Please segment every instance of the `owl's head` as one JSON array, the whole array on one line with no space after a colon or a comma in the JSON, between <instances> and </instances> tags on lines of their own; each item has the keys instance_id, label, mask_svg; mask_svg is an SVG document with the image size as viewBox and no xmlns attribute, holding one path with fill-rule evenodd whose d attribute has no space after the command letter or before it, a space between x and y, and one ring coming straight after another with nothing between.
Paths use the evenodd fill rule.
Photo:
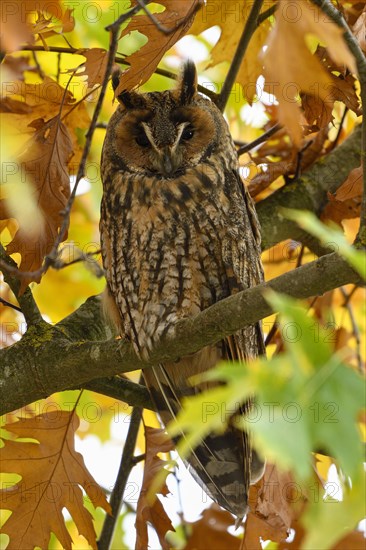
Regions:
<instances>
[{"instance_id":1,"label":"owl's head","mask_svg":"<svg viewBox=\"0 0 366 550\"><path fill-rule=\"evenodd\" d=\"M216 153L218 147L225 144L225 140L230 138L226 122L217 107L210 101L197 93L197 77L195 65L189 60L184 66L176 88L170 91L143 93L123 91L117 98L120 104L108 126L103 155L107 154L114 164L136 173L147 173L163 178L173 178L182 173L189 167L195 166L203 160ZM119 83L119 75L115 75L112 79L114 90Z\"/></svg>"}]
</instances>

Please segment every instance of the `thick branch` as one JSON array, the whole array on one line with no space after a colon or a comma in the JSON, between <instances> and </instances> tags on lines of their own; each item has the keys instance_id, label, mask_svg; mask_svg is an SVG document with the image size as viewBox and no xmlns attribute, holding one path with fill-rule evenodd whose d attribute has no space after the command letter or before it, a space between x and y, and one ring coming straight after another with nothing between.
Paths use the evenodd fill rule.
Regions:
<instances>
[{"instance_id":1,"label":"thick branch","mask_svg":"<svg viewBox=\"0 0 366 550\"><path fill-rule=\"evenodd\" d=\"M269 282L239 293L215 304L195 317L181 321L177 327L175 338L163 341L151 356L149 363L142 362L135 354L129 342L115 340L101 341L72 341L73 328L79 317L79 310L58 325L31 327L19 342L1 352L1 414L10 411L39 399L44 398L55 392L82 385L102 376L112 376L118 373L131 371L170 361L197 351L203 347L214 343L243 327L269 315L273 312L263 296L263 292L269 288L301 299L320 294L348 283L361 283L358 275L339 257L333 253L274 279ZM94 301L90 299L89 303L93 313L93 319L98 327L101 323L101 311L96 310ZM85 320L85 308L83 309L81 325Z\"/></svg>"}]
</instances>

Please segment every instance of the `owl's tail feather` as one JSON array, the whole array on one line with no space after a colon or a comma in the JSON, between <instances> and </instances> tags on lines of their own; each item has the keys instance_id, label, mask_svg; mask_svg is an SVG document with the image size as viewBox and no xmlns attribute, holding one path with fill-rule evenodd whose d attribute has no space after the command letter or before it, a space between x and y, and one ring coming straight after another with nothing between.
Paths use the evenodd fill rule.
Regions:
<instances>
[{"instance_id":1,"label":"owl's tail feather","mask_svg":"<svg viewBox=\"0 0 366 550\"><path fill-rule=\"evenodd\" d=\"M248 434L229 425L223 434L209 434L191 453L186 462L193 477L209 496L224 508L236 516L241 523L248 510L247 501L250 481L251 447ZM196 390L187 384L182 393L182 388L177 386L170 377L168 370L162 365L145 370L144 376L163 422L166 426L169 421L176 418L178 412L181 407L180 400L183 395L194 394ZM185 437L183 431L178 439ZM175 364L174 368L179 369L179 364Z\"/></svg>"}]
</instances>

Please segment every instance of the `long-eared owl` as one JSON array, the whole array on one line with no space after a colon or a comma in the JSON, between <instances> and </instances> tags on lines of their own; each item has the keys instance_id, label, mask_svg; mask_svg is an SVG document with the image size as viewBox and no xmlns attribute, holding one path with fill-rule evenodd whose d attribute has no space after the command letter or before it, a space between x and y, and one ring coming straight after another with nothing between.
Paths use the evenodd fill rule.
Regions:
<instances>
[{"instance_id":1,"label":"long-eared owl","mask_svg":"<svg viewBox=\"0 0 366 550\"><path fill-rule=\"evenodd\" d=\"M145 359L159 339L174 334L175 325L180 319L194 315L223 298L259 283L263 280L260 252L259 224L252 202L239 176L237 154L225 119L214 103L197 93L197 78L194 63L186 62L177 87L171 91L147 93L122 92L118 98L120 104L108 124L102 155L103 194L100 227L103 259L107 282L105 309L116 324L121 335L131 341L138 355ZM193 450L188 461L194 477L217 503L240 518L246 514L249 485L261 477L264 467L251 445L249 435L229 424L222 434L212 433ZM167 424L179 411L181 398L204 390L205 384L192 385L190 377L213 367L222 359L244 361L264 352L260 325L252 325L219 343L176 361L145 369L144 376L163 422ZM114 77L114 88L118 83L118 77Z\"/></svg>"}]
</instances>

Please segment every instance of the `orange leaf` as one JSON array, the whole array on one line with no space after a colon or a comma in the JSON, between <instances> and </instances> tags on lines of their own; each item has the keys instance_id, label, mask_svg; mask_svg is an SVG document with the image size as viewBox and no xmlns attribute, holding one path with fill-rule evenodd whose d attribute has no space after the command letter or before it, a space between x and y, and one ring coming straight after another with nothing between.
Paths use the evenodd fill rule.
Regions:
<instances>
[{"instance_id":1,"label":"orange leaf","mask_svg":"<svg viewBox=\"0 0 366 550\"><path fill-rule=\"evenodd\" d=\"M239 550L241 547L241 540L228 532L228 528L233 525L234 521L233 516L228 512L219 507L217 504L213 504L207 509L203 511L202 516L198 521L190 524L191 533L184 550L205 550L209 549L222 550Z\"/></svg>"},{"instance_id":2,"label":"orange leaf","mask_svg":"<svg viewBox=\"0 0 366 550\"><path fill-rule=\"evenodd\" d=\"M80 49L77 53L82 55L86 58L86 62L81 66L84 70L77 73L77 76L82 76L86 75L88 80L88 87L92 88L92 87L103 82L107 65L108 59L108 53L105 49L99 48L93 48L89 49Z\"/></svg>"},{"instance_id":3,"label":"orange leaf","mask_svg":"<svg viewBox=\"0 0 366 550\"><path fill-rule=\"evenodd\" d=\"M75 522L79 533L85 537L92 548L97 548L96 538L91 515L83 503L82 486L95 507L100 506L110 514L110 507L101 489L86 468L81 454L76 452L74 446L74 435L80 421L75 414L65 411L53 411L49 413L19 420L4 427L21 438L34 438L38 442L6 441L1 451L1 464L3 472L20 474L23 479L16 484L0 491L0 501L2 509L11 510L12 514L3 527L3 532L9 535L10 539L8 550L39 547L47 549L52 531L65 549L71 549L72 540L66 528L62 512L63 507L67 509Z\"/></svg>"},{"instance_id":4,"label":"orange leaf","mask_svg":"<svg viewBox=\"0 0 366 550\"><path fill-rule=\"evenodd\" d=\"M258 483L251 487L249 497L249 503L251 511L249 512L245 528L243 548L251 549L261 549L260 539L264 540L269 539L278 542L282 541L286 539L294 516L294 511L290 505L293 495L291 490L296 490L296 485L289 474L279 472L275 466L267 464L264 476Z\"/></svg>"},{"instance_id":5,"label":"orange leaf","mask_svg":"<svg viewBox=\"0 0 366 550\"><path fill-rule=\"evenodd\" d=\"M154 72L165 52L173 46L178 40L184 36L191 25L193 21L193 16L197 8L202 2L202 0L160 0L159 4L165 6L165 12L154 14L155 19L164 27L169 29L177 27L175 31L169 34L163 34L151 20L145 15L135 15L123 31L121 37L125 36L134 31L138 31L143 34L148 38L148 42L136 52L126 57L126 61L130 63L130 68L123 72L121 78L120 83L115 92L116 97L124 90L130 90L146 82Z\"/></svg>"},{"instance_id":6,"label":"orange leaf","mask_svg":"<svg viewBox=\"0 0 366 550\"><path fill-rule=\"evenodd\" d=\"M300 124L300 118L301 112L297 102L298 93L305 92L317 96L326 101L329 94L329 88L332 83L331 75L326 72L318 58L310 53L305 38L310 34L315 35L327 43L329 55L339 63L347 65L351 70L355 71L355 62L342 36L344 32L307 0L300 3L295 3L290 0L280 0L276 15L276 24L269 37L268 47L263 56L265 70L264 75L266 79L266 90L275 95L279 102L279 120L288 130L295 145L299 147L302 139L302 132Z\"/></svg>"},{"instance_id":7,"label":"orange leaf","mask_svg":"<svg viewBox=\"0 0 366 550\"><path fill-rule=\"evenodd\" d=\"M37 271L41 266L45 255L51 251L62 222L62 213L70 194L70 185L67 167L72 151L72 145L68 130L57 116L46 123L41 119L34 121L32 126L36 128L34 136L28 141L27 146L20 160L19 180L24 173L33 186L33 192L39 208L39 216L45 223L34 223L34 228L30 228L28 223L25 227L23 218L18 219L19 229L11 243L6 247L9 254L20 253L22 257L21 263L19 267L21 271ZM16 205L5 201L1 201L2 211L1 219L16 217ZM22 278L21 291L25 289L27 284L33 280L39 282L40 274ZM20 202L22 197L17 198Z\"/></svg>"},{"instance_id":8,"label":"orange leaf","mask_svg":"<svg viewBox=\"0 0 366 550\"><path fill-rule=\"evenodd\" d=\"M362 192L363 166L361 166L352 170L346 180L338 189L334 195L328 193L329 202L323 211L321 218L324 219L330 219L340 225L342 220L356 218L360 215L360 211L362 198Z\"/></svg>"},{"instance_id":9,"label":"orange leaf","mask_svg":"<svg viewBox=\"0 0 366 550\"><path fill-rule=\"evenodd\" d=\"M343 184L339 187L334 196L335 200L343 201L348 199L362 196L362 188L363 168L362 164L361 166L352 170Z\"/></svg>"},{"instance_id":10,"label":"orange leaf","mask_svg":"<svg viewBox=\"0 0 366 550\"><path fill-rule=\"evenodd\" d=\"M164 467L167 463L159 458L156 453L160 452L167 453L174 449L174 445L163 429L158 429L145 426L146 453L144 472L141 490L137 506L135 527L137 533L136 546L136 550L142 550L147 549L148 543L148 539L147 522L151 523L156 531L163 550L168 550L169 546L165 539L166 531L175 530L161 503L156 495L151 499L148 494L155 477ZM166 496L169 492L165 482L159 492ZM166 471L166 476L170 473Z\"/></svg>"}]
</instances>

